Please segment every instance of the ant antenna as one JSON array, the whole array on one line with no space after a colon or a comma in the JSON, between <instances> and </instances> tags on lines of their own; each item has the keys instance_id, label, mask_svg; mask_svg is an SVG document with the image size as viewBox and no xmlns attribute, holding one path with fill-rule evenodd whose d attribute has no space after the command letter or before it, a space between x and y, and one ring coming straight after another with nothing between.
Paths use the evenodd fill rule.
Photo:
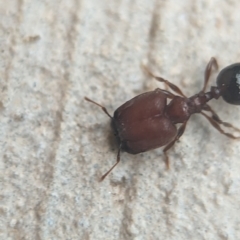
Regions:
<instances>
[{"instance_id":1,"label":"ant antenna","mask_svg":"<svg viewBox=\"0 0 240 240\"><path fill-rule=\"evenodd\" d=\"M102 107L102 109L105 113L106 114L112 119L112 116L110 115L105 107L90 99L86 97L84 97L85 100L90 102L100 107L101 109Z\"/></svg>"},{"instance_id":2,"label":"ant antenna","mask_svg":"<svg viewBox=\"0 0 240 240\"><path fill-rule=\"evenodd\" d=\"M120 154L121 148L121 144L120 144L117 155L117 160L115 164L101 177L100 182L104 180L107 175L111 172L120 161Z\"/></svg>"}]
</instances>

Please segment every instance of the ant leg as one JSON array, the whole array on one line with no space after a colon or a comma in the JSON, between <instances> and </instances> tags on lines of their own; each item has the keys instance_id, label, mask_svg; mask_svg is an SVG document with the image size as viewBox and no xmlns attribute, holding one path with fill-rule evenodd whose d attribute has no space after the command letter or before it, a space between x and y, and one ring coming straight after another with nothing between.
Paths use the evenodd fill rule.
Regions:
<instances>
[{"instance_id":1,"label":"ant leg","mask_svg":"<svg viewBox=\"0 0 240 240\"><path fill-rule=\"evenodd\" d=\"M117 160L115 164L101 177L100 182L104 180L105 178L114 168L120 161L120 156L121 146L120 144L117 155Z\"/></svg>"},{"instance_id":2,"label":"ant leg","mask_svg":"<svg viewBox=\"0 0 240 240\"><path fill-rule=\"evenodd\" d=\"M107 109L103 106L90 99L86 97L84 97L85 100L90 102L100 107L100 109L101 107L105 114L107 114L112 120L112 116L108 113Z\"/></svg>"},{"instance_id":3,"label":"ant leg","mask_svg":"<svg viewBox=\"0 0 240 240\"><path fill-rule=\"evenodd\" d=\"M156 76L152 73L150 71L147 67L143 65L144 66L142 66L145 71L152 77L156 79L157 81L165 83L168 87L178 94L184 97L186 97L180 89L180 88L173 84L167 80L166 80L161 77Z\"/></svg>"},{"instance_id":4,"label":"ant leg","mask_svg":"<svg viewBox=\"0 0 240 240\"><path fill-rule=\"evenodd\" d=\"M178 130L177 134L173 141L168 144L163 150L165 157L165 161L167 169L169 169L169 158L167 154L167 151L174 145L176 141L178 141L181 136L182 136L184 132L186 127L187 121L183 123Z\"/></svg>"},{"instance_id":5,"label":"ant leg","mask_svg":"<svg viewBox=\"0 0 240 240\"><path fill-rule=\"evenodd\" d=\"M219 124L222 124L223 126L231 128L235 130L236 131L240 132L240 129L239 129L231 124L226 122L223 122L219 117L215 111L208 105L206 104L203 109L203 110L208 111L212 113L212 117L211 118Z\"/></svg>"},{"instance_id":6,"label":"ant leg","mask_svg":"<svg viewBox=\"0 0 240 240\"><path fill-rule=\"evenodd\" d=\"M221 133L224 135L225 135L230 138L235 139L240 139L240 137L237 137L232 134L228 133L221 129L220 124L222 123L217 122L213 117L209 117L208 115L203 112L201 112L202 115L207 118L207 119L211 124L214 128L215 128Z\"/></svg>"},{"instance_id":7,"label":"ant leg","mask_svg":"<svg viewBox=\"0 0 240 240\"><path fill-rule=\"evenodd\" d=\"M202 91L203 92L205 92L207 85L208 84L211 73L213 66L216 70L218 69L218 65L217 60L213 57L212 57L206 67L204 77L204 85Z\"/></svg>"},{"instance_id":8,"label":"ant leg","mask_svg":"<svg viewBox=\"0 0 240 240\"><path fill-rule=\"evenodd\" d=\"M177 96L172 93L166 90L160 89L165 95L167 98L172 99L173 99L175 96ZM158 89L159 89L159 88L158 87Z\"/></svg>"}]
</instances>

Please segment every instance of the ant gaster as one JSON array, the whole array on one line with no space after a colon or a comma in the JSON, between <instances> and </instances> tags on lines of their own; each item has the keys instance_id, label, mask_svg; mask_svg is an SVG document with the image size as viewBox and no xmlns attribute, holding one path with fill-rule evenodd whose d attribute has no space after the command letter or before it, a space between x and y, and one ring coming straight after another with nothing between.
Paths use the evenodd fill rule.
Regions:
<instances>
[{"instance_id":1,"label":"ant gaster","mask_svg":"<svg viewBox=\"0 0 240 240\"><path fill-rule=\"evenodd\" d=\"M223 69L219 74L217 78L217 86L212 86L209 92L205 92L208 83L212 68L219 68L216 59L212 57L206 67L204 78L204 85L201 91L189 98L185 96L179 87L160 77L154 75L146 69L149 75L156 79L157 81L165 83L170 89L174 91L177 95L165 90L158 88L152 91L141 94L128 101L119 107L114 113L113 118L108 112L105 107L85 97L86 100L95 104L100 107L111 119L111 124L115 135L119 143L119 147L117 155L117 161L101 178L102 181L120 161L120 152L124 151L132 154L136 154L160 147L165 146L163 150L165 157L165 162L168 169L169 167L169 160L167 152L183 134L189 119L192 114L199 113L203 115L211 124L215 128L221 133L232 139L240 138L224 131L221 126L232 128L233 130L240 131L240 130L229 123L223 122L216 113L207 103L212 99L218 99L221 95L225 101L231 104L240 105L240 63L233 64ZM177 129L176 124L183 124ZM171 100L167 105L167 99ZM205 113L210 113L210 116Z\"/></svg>"}]
</instances>

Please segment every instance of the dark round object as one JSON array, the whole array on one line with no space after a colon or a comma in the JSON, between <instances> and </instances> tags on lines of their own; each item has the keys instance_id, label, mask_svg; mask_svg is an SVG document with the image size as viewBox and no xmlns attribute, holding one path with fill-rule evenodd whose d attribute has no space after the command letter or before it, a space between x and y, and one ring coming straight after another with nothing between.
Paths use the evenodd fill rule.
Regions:
<instances>
[{"instance_id":1,"label":"dark round object","mask_svg":"<svg viewBox=\"0 0 240 240\"><path fill-rule=\"evenodd\" d=\"M231 104L238 105L240 105L240 63L235 63L237 64L233 64L223 69L219 74L217 78L217 83L218 87L223 88L222 96L225 101Z\"/></svg>"}]
</instances>

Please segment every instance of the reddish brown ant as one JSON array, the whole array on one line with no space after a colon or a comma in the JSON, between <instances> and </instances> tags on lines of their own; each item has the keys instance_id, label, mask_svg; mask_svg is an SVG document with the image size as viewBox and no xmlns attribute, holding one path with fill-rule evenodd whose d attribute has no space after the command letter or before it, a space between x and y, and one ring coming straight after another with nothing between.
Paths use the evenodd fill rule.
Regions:
<instances>
[{"instance_id":1,"label":"reddish brown ant","mask_svg":"<svg viewBox=\"0 0 240 240\"><path fill-rule=\"evenodd\" d=\"M240 137L236 137L232 134L224 131L220 126L228 127L240 132L240 130L229 123L223 122L216 113L207 103L212 99L218 99L221 95L225 101L231 104L240 105L240 63L233 64L223 69L219 74L217 78L217 86L212 86L209 92L205 92L208 83L212 68L219 68L216 59L212 57L206 67L204 78L204 85L201 91L189 98L185 96L179 87L160 77L154 75L146 69L149 75L156 79L157 81L165 83L170 89L174 91L177 95L165 90L158 88L152 91L141 94L126 102L115 111L113 117L108 112L105 107L85 97L86 100L95 104L100 107L111 119L111 124L115 135L119 143L119 147L117 155L117 161L101 178L102 181L120 161L120 151L124 151L132 154L136 154L160 147L165 146L163 150L165 157L165 162L168 169L169 167L169 160L167 152L183 134L190 116L195 113L200 113L221 133L230 138L239 139ZM183 123L177 130L176 124ZM210 112L211 116L207 116L206 112ZM171 100L167 105L167 99Z\"/></svg>"}]
</instances>

